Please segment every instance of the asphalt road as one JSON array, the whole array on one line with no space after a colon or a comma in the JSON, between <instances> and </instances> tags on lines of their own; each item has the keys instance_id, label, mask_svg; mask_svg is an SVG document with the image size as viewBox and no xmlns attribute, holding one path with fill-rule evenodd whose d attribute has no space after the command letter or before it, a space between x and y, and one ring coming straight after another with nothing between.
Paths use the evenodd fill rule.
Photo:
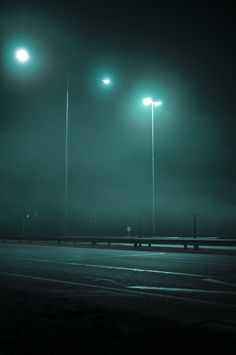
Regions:
<instances>
[{"instance_id":1,"label":"asphalt road","mask_svg":"<svg viewBox=\"0 0 236 355\"><path fill-rule=\"evenodd\" d=\"M94 304L105 304L117 308L139 311L146 314L157 315L187 323L207 322L215 327L221 325L232 327L232 324L236 324L236 256L202 254L134 251L124 250L111 250L91 248L79 248L60 246L46 246L11 244L0 244L0 286L5 286L15 289L27 289L39 293L43 292L53 297L62 297L81 299L81 302L86 302Z\"/></svg>"}]
</instances>

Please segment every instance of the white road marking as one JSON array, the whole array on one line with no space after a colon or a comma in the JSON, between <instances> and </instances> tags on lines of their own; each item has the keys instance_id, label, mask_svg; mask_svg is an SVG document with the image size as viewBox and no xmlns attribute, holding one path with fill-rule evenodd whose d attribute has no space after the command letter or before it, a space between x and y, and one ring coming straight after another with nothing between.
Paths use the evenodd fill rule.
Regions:
<instances>
[{"instance_id":1,"label":"white road marking","mask_svg":"<svg viewBox=\"0 0 236 355\"><path fill-rule=\"evenodd\" d=\"M22 258L23 260L27 260L36 261L44 263L49 263L62 264L76 266L82 266L96 268L108 269L112 269L124 271L141 272L153 273L178 276L193 277L202 278L202 281L204 281L221 284L227 286L236 287L236 284L219 280L218 279L210 278L206 275L187 273L176 272L166 271L147 269L131 268L123 267L119 267L104 265L78 263L70 262L65 262L55 261L44 259L26 258ZM205 291L208 292L212 292L213 294L213 291ZM140 288L142 287L141 285Z\"/></svg>"},{"instance_id":2,"label":"white road marking","mask_svg":"<svg viewBox=\"0 0 236 355\"><path fill-rule=\"evenodd\" d=\"M95 278L93 279L92 280L92 281L97 282L103 281L115 284L118 284L118 282L114 280L110 279L102 278Z\"/></svg>"},{"instance_id":3,"label":"white road marking","mask_svg":"<svg viewBox=\"0 0 236 355\"><path fill-rule=\"evenodd\" d=\"M125 257L123 256L127 257L125 256L130 257L139 257L139 256L143 257L146 256L144 257L163 255L167 254L164 252L158 252L152 253L148 252L150 253L145 253L145 251L141 254L122 254L115 257Z\"/></svg>"},{"instance_id":4,"label":"white road marking","mask_svg":"<svg viewBox=\"0 0 236 355\"><path fill-rule=\"evenodd\" d=\"M221 307L225 307L236 308L236 304L223 303L193 298L181 297L179 296L163 295L163 293L156 293L140 291L132 291L132 289L120 289L112 287L94 285L76 282L70 281L63 281L65 280L47 278L21 274L2 272L0 272L0 275L11 277L29 279L39 281L44 281L61 284L74 286L78 286L87 287L93 289L108 290L106 291L115 292L135 295L154 297L160 297L166 299L171 299L190 302L195 303L201 303L211 305L216 305Z\"/></svg>"},{"instance_id":5,"label":"white road marking","mask_svg":"<svg viewBox=\"0 0 236 355\"><path fill-rule=\"evenodd\" d=\"M191 261L191 264L199 264L204 265L202 264L208 265L215 266L213 265L219 266L219 262L215 262L209 261L208 262L203 260L197 261L199 260L192 260L192 258L190 262L190 260L185 260L187 261L182 260L172 259L168 258L168 262L181 263L185 264L189 264ZM235 266L235 263L226 262L228 263L224 263L224 265L229 266ZM230 262L235 256L230 255L231 260L230 258L229 260L229 255L228 257L227 255L227 261L230 260ZM215 257L215 255L211 255L211 257ZM207 256L209 256L208 254ZM218 255L217 256L218 258Z\"/></svg>"},{"instance_id":6,"label":"white road marking","mask_svg":"<svg viewBox=\"0 0 236 355\"><path fill-rule=\"evenodd\" d=\"M80 263L76 263L71 262L67 263L63 263L66 264L77 266L81 266L98 268L109 269L120 270L124 271L141 272L154 273L171 275L175 275L196 277L200 278L207 277L206 275L193 274L189 273L174 272L170 271L166 271L147 269L132 268L124 267L111 266L105 265L88 264Z\"/></svg>"},{"instance_id":7,"label":"white road marking","mask_svg":"<svg viewBox=\"0 0 236 355\"><path fill-rule=\"evenodd\" d=\"M92 288L97 288L112 291L119 292L123 292L126 290L118 289L114 288L105 286L100 286L89 284L82 283L73 281L69 281L57 279L48 278L35 276L30 275L20 274L14 273L0 272L0 275L14 277L29 279L33 280L44 281L55 283L64 284L64 285L81 286Z\"/></svg>"},{"instance_id":8,"label":"white road marking","mask_svg":"<svg viewBox=\"0 0 236 355\"><path fill-rule=\"evenodd\" d=\"M209 275L186 273L170 271L166 271L149 269L132 268L126 267L122 267L106 265L91 264L83 263L67 262L48 260L50 259L26 258L21 258L21 260L28 260L38 262L55 264L59 264L77 266L81 266L95 268L111 269L124 271L141 272L154 273L170 275L174 275L190 277L207 278Z\"/></svg>"},{"instance_id":9,"label":"white road marking","mask_svg":"<svg viewBox=\"0 0 236 355\"><path fill-rule=\"evenodd\" d=\"M212 283L216 283L228 286L235 287L236 287L236 284L234 283L227 282L212 278L204 278L203 281L212 282Z\"/></svg>"},{"instance_id":10,"label":"white road marking","mask_svg":"<svg viewBox=\"0 0 236 355\"><path fill-rule=\"evenodd\" d=\"M236 287L236 284L219 280L214 278L210 278L209 275L205 275L188 273L165 271L149 269L130 268L126 267L119 267L106 265L88 264L82 263L68 262L54 261L46 259L25 258L21 258L21 260L27 260L45 263L62 264L66 265L79 266L89 267L94 268L111 269L124 271L141 272L153 273L171 275L179 276L192 277L202 278L202 281L210 282L215 283L221 284L227 286ZM207 293L220 293L220 291L204 291ZM147 286L136 286L140 289L147 289ZM184 289L177 289L171 288L173 289L169 289L169 291L179 290L186 290ZM153 290L156 289L160 290L165 288L158 288L154 287ZM106 279L100 279L102 280L106 280L110 282L112 282L112 280ZM200 291L198 292L204 292L202 291L204 290ZM194 290L191 292L195 292ZM13 257L8 257L11 258ZM188 290L190 289L185 289Z\"/></svg>"},{"instance_id":11,"label":"white road marking","mask_svg":"<svg viewBox=\"0 0 236 355\"><path fill-rule=\"evenodd\" d=\"M182 288L173 288L163 287L147 286L135 285L133 286L128 286L127 288L131 289L150 290L164 291L171 292L179 292L198 293L203 293L222 294L236 294L236 291L229 291L211 290L200 289Z\"/></svg>"}]
</instances>

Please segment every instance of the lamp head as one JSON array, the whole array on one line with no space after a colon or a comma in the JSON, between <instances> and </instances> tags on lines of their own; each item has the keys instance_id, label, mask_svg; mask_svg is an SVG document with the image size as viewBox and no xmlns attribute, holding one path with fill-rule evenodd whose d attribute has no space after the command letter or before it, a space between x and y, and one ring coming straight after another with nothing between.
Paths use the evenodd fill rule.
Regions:
<instances>
[{"instance_id":1,"label":"lamp head","mask_svg":"<svg viewBox=\"0 0 236 355\"><path fill-rule=\"evenodd\" d=\"M102 82L106 85L109 85L111 82L112 81L108 78L104 78L103 80L102 78Z\"/></svg>"},{"instance_id":2,"label":"lamp head","mask_svg":"<svg viewBox=\"0 0 236 355\"><path fill-rule=\"evenodd\" d=\"M17 61L23 64L30 60L30 56L28 51L27 50L23 48L20 48L15 51L15 57Z\"/></svg>"},{"instance_id":3,"label":"lamp head","mask_svg":"<svg viewBox=\"0 0 236 355\"><path fill-rule=\"evenodd\" d=\"M148 97L149 98L145 98L143 99L143 103L146 107L147 106L153 103L153 102L152 98Z\"/></svg>"},{"instance_id":4,"label":"lamp head","mask_svg":"<svg viewBox=\"0 0 236 355\"><path fill-rule=\"evenodd\" d=\"M155 101L157 102L153 102L153 104L156 108L157 107L162 105L162 102L160 101Z\"/></svg>"}]
</instances>

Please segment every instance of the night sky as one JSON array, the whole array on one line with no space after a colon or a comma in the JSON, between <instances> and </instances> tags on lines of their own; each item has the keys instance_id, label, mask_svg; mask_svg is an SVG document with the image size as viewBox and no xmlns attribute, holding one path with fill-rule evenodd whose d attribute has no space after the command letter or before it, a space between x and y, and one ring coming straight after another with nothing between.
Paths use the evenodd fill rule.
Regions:
<instances>
[{"instance_id":1,"label":"night sky","mask_svg":"<svg viewBox=\"0 0 236 355\"><path fill-rule=\"evenodd\" d=\"M156 222L158 235L193 235L193 214L197 215L198 235L218 235L233 236L236 232L235 212L236 190L235 127L235 14L230 2L173 2L167 1L127 2L68 2L10 1L0 7L1 59L0 151L1 156L0 195L0 234L22 234L22 221L27 213L31 216L27 221L27 234L63 234L64 198L66 74L70 74L69 153L69 235L87 235L94 233L101 235L125 235L127 225L132 227L132 234L150 235L152 230L151 129L151 108L142 105L142 99L148 95L164 104L155 110L155 128ZM14 52L17 47L27 47L31 56L30 62L22 66L14 60ZM104 87L98 79L108 76L112 79L111 87Z\"/></svg>"}]
</instances>

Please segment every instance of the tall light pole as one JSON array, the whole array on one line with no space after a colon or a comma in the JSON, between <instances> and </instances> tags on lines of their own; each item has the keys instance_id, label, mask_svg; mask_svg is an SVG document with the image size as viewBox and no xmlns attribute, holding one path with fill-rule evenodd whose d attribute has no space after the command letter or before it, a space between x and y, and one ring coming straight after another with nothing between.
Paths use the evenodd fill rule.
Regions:
<instances>
[{"instance_id":1,"label":"tall light pole","mask_svg":"<svg viewBox=\"0 0 236 355\"><path fill-rule=\"evenodd\" d=\"M26 223L29 218L30 218L30 214L26 214L23 219L22 222L22 236L25 237L26 231L26 224L28 223Z\"/></svg>"},{"instance_id":2,"label":"tall light pole","mask_svg":"<svg viewBox=\"0 0 236 355\"><path fill-rule=\"evenodd\" d=\"M157 107L162 105L162 102L160 101L153 101L153 99L149 97L143 100L143 104L147 106L151 105L151 110L152 130L152 234L154 237L156 232L155 229L156 229L155 226L155 144L154 125L154 107Z\"/></svg>"},{"instance_id":3,"label":"tall light pole","mask_svg":"<svg viewBox=\"0 0 236 355\"><path fill-rule=\"evenodd\" d=\"M64 211L64 236L67 236L68 232L68 142L69 122L69 110L70 100L69 102L70 94L70 80L71 76L67 73L66 80L66 101L65 122L65 184L64 188L65 190ZM106 86L111 84L111 80L108 78L104 78L102 79L92 78L101 82Z\"/></svg>"},{"instance_id":4,"label":"tall light pole","mask_svg":"<svg viewBox=\"0 0 236 355\"><path fill-rule=\"evenodd\" d=\"M64 211L64 236L66 236L68 231L68 135L69 107L69 97L70 83L70 79L69 75L67 75L66 80L66 103L65 122L65 192Z\"/></svg>"},{"instance_id":5,"label":"tall light pole","mask_svg":"<svg viewBox=\"0 0 236 355\"><path fill-rule=\"evenodd\" d=\"M30 55L27 49L20 47L21 48L17 48L14 53L14 57L17 62L22 65L26 64L29 60L30 62ZM26 233L27 225L27 221L30 217L30 214L26 213L22 221L22 236L25 237Z\"/></svg>"},{"instance_id":6,"label":"tall light pole","mask_svg":"<svg viewBox=\"0 0 236 355\"><path fill-rule=\"evenodd\" d=\"M66 97L65 124L65 182L64 189L65 193L64 204L64 236L67 236L68 232L68 142L69 120L69 109L70 101L69 103L70 95L70 81L71 75L67 74L66 79ZM25 48L22 47L15 50L14 55L15 59L21 64L23 65L30 61L30 55L29 51ZM108 86L112 83L111 82L110 78L106 77L104 78L92 78L93 80L100 81L103 85ZM25 222L26 220L24 218L23 223L23 235L25 232ZM72 75L77 77L79 75Z\"/></svg>"}]
</instances>

